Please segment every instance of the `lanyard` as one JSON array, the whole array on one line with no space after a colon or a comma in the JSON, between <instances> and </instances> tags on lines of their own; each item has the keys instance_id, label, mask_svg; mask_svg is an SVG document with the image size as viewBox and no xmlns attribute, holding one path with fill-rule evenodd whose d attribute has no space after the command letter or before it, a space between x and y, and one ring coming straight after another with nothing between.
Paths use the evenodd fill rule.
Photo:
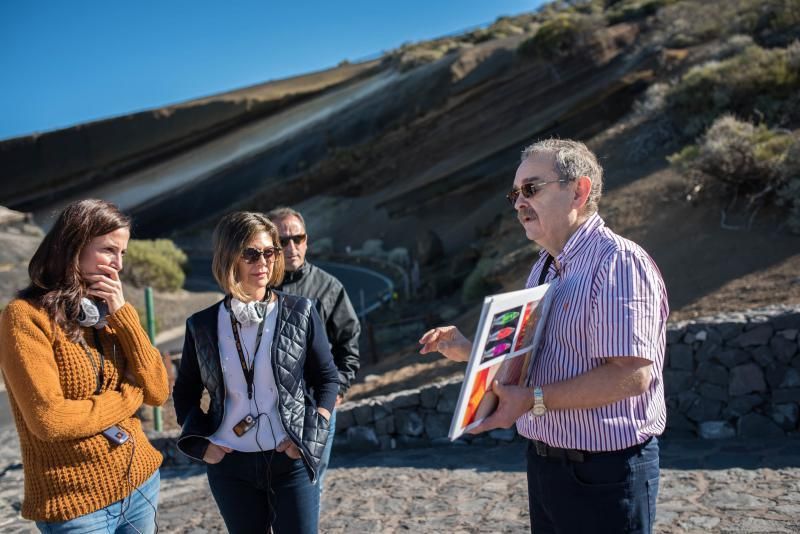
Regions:
<instances>
[{"instance_id":1,"label":"lanyard","mask_svg":"<svg viewBox=\"0 0 800 534\"><path fill-rule=\"evenodd\" d=\"M537 285L541 285L545 283L545 279L554 260L554 257L548 253L548 256L543 266Z\"/></svg>"},{"instance_id":2,"label":"lanyard","mask_svg":"<svg viewBox=\"0 0 800 534\"><path fill-rule=\"evenodd\" d=\"M228 311L237 350L244 377L247 385L248 399L252 399L253 395L253 391L255 364L255 358L260 346L266 321L266 317L263 318L258 327L256 342L253 357L252 365L248 366L243 349L238 328L238 322L235 318L230 305L230 301L226 299L226 307ZM266 297L270 297L270 292L268 292Z\"/></svg>"},{"instance_id":3,"label":"lanyard","mask_svg":"<svg viewBox=\"0 0 800 534\"><path fill-rule=\"evenodd\" d=\"M99 371L94 359L89 348L84 339L81 339L81 345L85 352L92 366L96 379L96 388L94 393L95 395L100 394L104 380L104 364L105 358L98 330L92 327L92 329L94 336L95 346L98 353L100 362Z\"/></svg>"}]
</instances>

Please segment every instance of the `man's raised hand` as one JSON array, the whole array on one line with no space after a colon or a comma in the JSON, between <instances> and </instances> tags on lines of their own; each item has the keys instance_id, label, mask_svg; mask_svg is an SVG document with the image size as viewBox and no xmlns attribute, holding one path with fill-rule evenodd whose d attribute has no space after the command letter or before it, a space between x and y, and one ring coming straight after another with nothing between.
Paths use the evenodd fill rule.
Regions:
<instances>
[{"instance_id":1,"label":"man's raised hand","mask_svg":"<svg viewBox=\"0 0 800 534\"><path fill-rule=\"evenodd\" d=\"M472 348L472 343L454 326L444 326L435 328L428 331L420 338L419 343L424 346L420 349L420 354L426 354L432 352L439 352L450 360L464 362L468 361Z\"/></svg>"}]
</instances>

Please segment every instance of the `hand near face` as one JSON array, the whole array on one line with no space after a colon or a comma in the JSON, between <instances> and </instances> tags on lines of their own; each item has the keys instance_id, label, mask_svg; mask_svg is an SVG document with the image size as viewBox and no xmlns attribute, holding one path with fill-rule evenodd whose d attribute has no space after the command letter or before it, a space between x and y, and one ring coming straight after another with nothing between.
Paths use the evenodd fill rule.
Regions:
<instances>
[{"instance_id":1,"label":"hand near face","mask_svg":"<svg viewBox=\"0 0 800 534\"><path fill-rule=\"evenodd\" d=\"M86 275L85 278L88 283L88 288L87 292L89 296L97 300L101 300L105 301L109 308L109 313L113 314L125 304L125 300L119 274L117 270L107 265L98 265L96 269L105 274L94 274Z\"/></svg>"},{"instance_id":2,"label":"hand near face","mask_svg":"<svg viewBox=\"0 0 800 534\"><path fill-rule=\"evenodd\" d=\"M80 274L87 287L88 296L96 300L105 301L112 314L121 308L125 302L120 281L119 274L123 267L123 258L126 252L130 236L130 231L126 226L103 235L95 237L86 244L81 251L78 258L78 266Z\"/></svg>"},{"instance_id":3,"label":"hand near face","mask_svg":"<svg viewBox=\"0 0 800 534\"><path fill-rule=\"evenodd\" d=\"M450 360L464 362L468 361L472 348L472 343L454 326L446 326L432 329L425 333L418 342L424 346L420 350L420 354L426 354L432 352L439 352Z\"/></svg>"}]
</instances>

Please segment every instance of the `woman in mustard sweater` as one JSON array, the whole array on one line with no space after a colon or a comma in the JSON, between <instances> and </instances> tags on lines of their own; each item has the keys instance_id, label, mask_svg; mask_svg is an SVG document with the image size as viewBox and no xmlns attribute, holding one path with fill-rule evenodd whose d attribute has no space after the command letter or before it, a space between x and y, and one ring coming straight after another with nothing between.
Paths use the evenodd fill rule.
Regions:
<instances>
[{"instance_id":1,"label":"woman in mustard sweater","mask_svg":"<svg viewBox=\"0 0 800 534\"><path fill-rule=\"evenodd\" d=\"M66 207L35 253L29 265L30 284L5 308L0 319L0 363L19 436L24 472L25 492L21 515L35 521L41 532L154 532L161 454L150 445L135 414L142 404L161 405L168 396L167 375L159 354L140 325L136 310L125 301L119 276L130 233L130 220L113 205L102 200L82 200Z\"/></svg>"}]
</instances>

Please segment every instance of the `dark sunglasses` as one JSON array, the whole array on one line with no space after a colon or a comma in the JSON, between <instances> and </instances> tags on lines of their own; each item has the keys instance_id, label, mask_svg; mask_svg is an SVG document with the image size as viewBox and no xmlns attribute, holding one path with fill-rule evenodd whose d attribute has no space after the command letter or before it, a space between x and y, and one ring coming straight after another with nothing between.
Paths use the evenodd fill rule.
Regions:
<instances>
[{"instance_id":1,"label":"dark sunglasses","mask_svg":"<svg viewBox=\"0 0 800 534\"><path fill-rule=\"evenodd\" d=\"M305 234L296 234L298 235L284 236L280 236L279 241L282 247L287 247L291 240L295 245L299 245L306 241L307 235Z\"/></svg>"},{"instance_id":2,"label":"dark sunglasses","mask_svg":"<svg viewBox=\"0 0 800 534\"><path fill-rule=\"evenodd\" d=\"M263 256L268 263L274 261L276 257L283 250L279 247L266 247L263 251L256 248L249 247L242 251L241 256L244 261L249 264L256 263Z\"/></svg>"},{"instance_id":3,"label":"dark sunglasses","mask_svg":"<svg viewBox=\"0 0 800 534\"><path fill-rule=\"evenodd\" d=\"M520 194L526 199L530 199L541 190L544 185L555 183L566 183L571 180L559 179L560 180L545 181L534 183L526 183L518 188L513 188L506 196L507 199L512 206L515 206L517 200Z\"/></svg>"}]
</instances>

